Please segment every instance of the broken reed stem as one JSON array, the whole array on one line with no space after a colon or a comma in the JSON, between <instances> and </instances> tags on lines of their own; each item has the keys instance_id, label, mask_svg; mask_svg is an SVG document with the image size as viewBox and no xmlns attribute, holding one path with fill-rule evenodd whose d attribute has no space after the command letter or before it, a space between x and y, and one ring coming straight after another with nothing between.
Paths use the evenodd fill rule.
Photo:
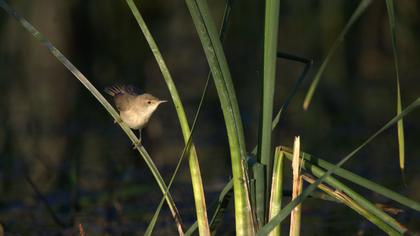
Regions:
<instances>
[{"instance_id":1,"label":"broken reed stem","mask_svg":"<svg viewBox=\"0 0 420 236\"><path fill-rule=\"evenodd\" d=\"M295 137L292 163L293 177L293 181L292 200L293 200L302 193L302 177L300 174L301 165L300 158L300 137L298 136L299 137ZM292 236L299 236L300 234L301 216L301 204L299 204L293 209L291 213L290 230L289 235Z\"/></svg>"}]
</instances>

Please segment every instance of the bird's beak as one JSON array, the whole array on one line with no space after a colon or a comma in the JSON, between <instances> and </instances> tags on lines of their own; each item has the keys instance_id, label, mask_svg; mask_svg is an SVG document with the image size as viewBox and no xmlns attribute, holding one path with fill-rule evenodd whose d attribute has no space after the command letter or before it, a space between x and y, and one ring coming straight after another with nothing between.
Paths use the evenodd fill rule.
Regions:
<instances>
[{"instance_id":1,"label":"bird's beak","mask_svg":"<svg viewBox=\"0 0 420 236\"><path fill-rule=\"evenodd\" d=\"M159 104L169 102L166 100L161 100L157 103Z\"/></svg>"}]
</instances>

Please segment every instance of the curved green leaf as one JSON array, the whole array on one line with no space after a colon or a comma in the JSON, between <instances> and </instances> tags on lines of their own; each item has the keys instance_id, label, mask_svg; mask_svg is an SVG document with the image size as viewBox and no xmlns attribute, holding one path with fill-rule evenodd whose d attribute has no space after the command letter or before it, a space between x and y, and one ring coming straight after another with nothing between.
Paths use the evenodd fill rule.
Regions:
<instances>
[{"instance_id":1,"label":"curved green leaf","mask_svg":"<svg viewBox=\"0 0 420 236\"><path fill-rule=\"evenodd\" d=\"M322 75L332 56L340 44L343 42L346 35L348 31L355 22L372 2L372 0L362 0L350 18L346 25L337 38L328 52L327 56L326 57L322 63L314 78L305 97L303 105L303 110L307 110L309 106L311 101L320 79Z\"/></svg>"},{"instance_id":2,"label":"curved green leaf","mask_svg":"<svg viewBox=\"0 0 420 236\"><path fill-rule=\"evenodd\" d=\"M228 136L231 157L235 205L236 234L241 235L250 235L254 234L254 220L249 197L248 180L246 167L243 160L246 155L246 149L241 118L237 101L229 69L219 36L209 10L206 0L185 0L203 47L208 63L210 67L219 97L223 113Z\"/></svg>"},{"instance_id":3,"label":"curved green leaf","mask_svg":"<svg viewBox=\"0 0 420 236\"><path fill-rule=\"evenodd\" d=\"M127 3L145 37L158 64L164 79L167 85L177 112L182 132L186 146L191 136L191 133L186 115L179 95L170 73L157 45L133 0L126 0ZM194 144L191 144L191 148L187 149L187 153L189 154L189 164L193 189L197 217L200 235L210 235L204 191L198 159Z\"/></svg>"}]
</instances>

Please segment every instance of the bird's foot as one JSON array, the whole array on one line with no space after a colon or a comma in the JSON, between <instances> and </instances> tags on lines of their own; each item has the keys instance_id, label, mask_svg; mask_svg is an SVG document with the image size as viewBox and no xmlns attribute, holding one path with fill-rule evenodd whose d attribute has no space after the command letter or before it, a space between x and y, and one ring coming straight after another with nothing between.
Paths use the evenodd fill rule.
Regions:
<instances>
[{"instance_id":1,"label":"bird's foot","mask_svg":"<svg viewBox=\"0 0 420 236\"><path fill-rule=\"evenodd\" d=\"M133 142L133 150L134 150L142 146L141 139L137 140L139 141Z\"/></svg>"},{"instance_id":2,"label":"bird's foot","mask_svg":"<svg viewBox=\"0 0 420 236\"><path fill-rule=\"evenodd\" d=\"M114 120L114 124L117 123L122 123L123 122L121 118L119 117L115 119Z\"/></svg>"}]
</instances>

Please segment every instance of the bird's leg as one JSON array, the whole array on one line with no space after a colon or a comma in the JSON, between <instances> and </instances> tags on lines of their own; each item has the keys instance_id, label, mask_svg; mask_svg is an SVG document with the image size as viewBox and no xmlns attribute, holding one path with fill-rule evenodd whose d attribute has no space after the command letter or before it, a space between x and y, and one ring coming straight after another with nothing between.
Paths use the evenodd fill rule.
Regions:
<instances>
[{"instance_id":1,"label":"bird's leg","mask_svg":"<svg viewBox=\"0 0 420 236\"><path fill-rule=\"evenodd\" d=\"M114 120L114 124L117 123L122 123L123 122L120 116L119 116L115 119Z\"/></svg>"},{"instance_id":2,"label":"bird's leg","mask_svg":"<svg viewBox=\"0 0 420 236\"><path fill-rule=\"evenodd\" d=\"M141 133L142 129L139 129L139 137L137 138L139 138L138 142L134 142L133 145L133 149L135 149L139 146L141 145L142 135Z\"/></svg>"}]
</instances>

